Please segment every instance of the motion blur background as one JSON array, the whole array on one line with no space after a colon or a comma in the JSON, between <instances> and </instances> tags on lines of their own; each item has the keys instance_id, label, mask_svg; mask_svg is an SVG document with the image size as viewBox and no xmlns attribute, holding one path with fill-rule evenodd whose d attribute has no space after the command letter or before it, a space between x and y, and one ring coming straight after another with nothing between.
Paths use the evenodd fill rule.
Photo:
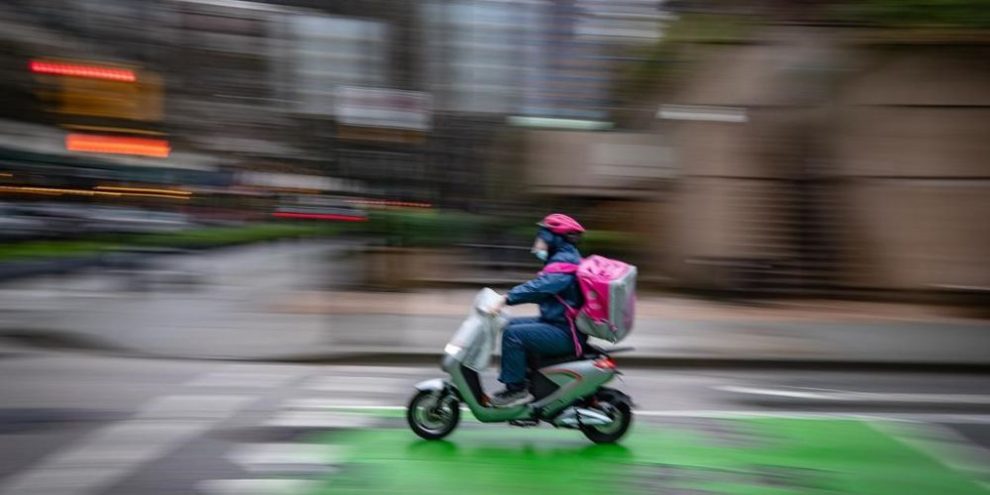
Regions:
<instances>
[{"instance_id":1,"label":"motion blur background","mask_svg":"<svg viewBox=\"0 0 990 495\"><path fill-rule=\"evenodd\" d=\"M138 247L204 247L299 235L361 237L365 273L348 282L365 287L516 281L533 271L524 250L534 218L558 209L572 214L591 228L584 250L624 257L641 267L644 288L719 291L740 294L902 298L908 295L947 302L980 303L990 282L988 200L990 69L987 65L988 4L984 0L922 1L497 1L240 1L10 0L0 6L2 94L0 109L0 277L57 268ZM373 267L389 257L413 257L395 273ZM432 258L441 257L444 269L414 270Z\"/></svg>"},{"instance_id":2,"label":"motion blur background","mask_svg":"<svg viewBox=\"0 0 990 495\"><path fill-rule=\"evenodd\" d=\"M599 493L606 479L615 493L987 493L990 440L986 373L990 366L990 0L2 0L0 9L0 452L0 494L369 493L541 493ZM640 267L636 329L626 342L637 350L617 356L641 421L621 449L587 450L574 431L517 434L469 424L448 443L423 446L403 427L400 411L417 380L438 376L437 359L480 287L505 288L531 278L541 265L529 252L537 220L550 212L570 213L589 229L579 249L628 261ZM341 467L341 441L366 470L348 471L358 480L321 486ZM878 424L918 427L918 434L876 430ZM337 437L340 428L359 428L358 436Z\"/></svg>"}]
</instances>

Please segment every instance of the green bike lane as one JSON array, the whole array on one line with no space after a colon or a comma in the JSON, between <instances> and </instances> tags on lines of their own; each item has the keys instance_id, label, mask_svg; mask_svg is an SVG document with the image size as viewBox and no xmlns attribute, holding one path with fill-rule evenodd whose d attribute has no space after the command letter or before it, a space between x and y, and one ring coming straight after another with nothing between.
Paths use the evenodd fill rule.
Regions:
<instances>
[{"instance_id":1,"label":"green bike lane","mask_svg":"<svg viewBox=\"0 0 990 495\"><path fill-rule=\"evenodd\" d=\"M929 449L901 440L899 423L833 418L758 417L682 418L638 422L619 445L593 445L577 431L554 429L548 426L524 429L498 425L482 425L464 416L460 428L444 441L423 441L406 428L398 410L361 412L378 416L378 427L325 433L309 439L313 442L332 445L345 454L334 473L327 475L309 495L388 494L475 494L545 495L549 493L627 495L664 494L678 495L915 494L961 495L990 493L972 474L950 468L933 452L946 453L933 446Z\"/></svg>"}]
</instances>

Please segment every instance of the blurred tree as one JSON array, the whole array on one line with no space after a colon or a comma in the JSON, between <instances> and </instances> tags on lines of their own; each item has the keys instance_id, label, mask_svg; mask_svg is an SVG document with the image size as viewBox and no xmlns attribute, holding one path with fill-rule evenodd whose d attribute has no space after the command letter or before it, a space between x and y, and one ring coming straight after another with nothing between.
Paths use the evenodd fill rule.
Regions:
<instances>
[{"instance_id":1,"label":"blurred tree","mask_svg":"<svg viewBox=\"0 0 990 495\"><path fill-rule=\"evenodd\" d=\"M971 28L981 29L990 28L990 0L856 0L858 1L838 4L834 10L837 20L886 27L926 27Z\"/></svg>"}]
</instances>

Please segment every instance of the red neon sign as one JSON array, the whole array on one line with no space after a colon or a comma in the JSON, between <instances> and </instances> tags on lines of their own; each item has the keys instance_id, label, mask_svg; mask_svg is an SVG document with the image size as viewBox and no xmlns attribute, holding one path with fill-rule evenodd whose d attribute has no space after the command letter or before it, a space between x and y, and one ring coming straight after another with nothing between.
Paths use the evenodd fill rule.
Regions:
<instances>
[{"instance_id":1,"label":"red neon sign","mask_svg":"<svg viewBox=\"0 0 990 495\"><path fill-rule=\"evenodd\" d=\"M29 64L31 72L39 74L99 79L122 82L135 82L137 78L133 70L125 69L86 65L32 60Z\"/></svg>"}]
</instances>

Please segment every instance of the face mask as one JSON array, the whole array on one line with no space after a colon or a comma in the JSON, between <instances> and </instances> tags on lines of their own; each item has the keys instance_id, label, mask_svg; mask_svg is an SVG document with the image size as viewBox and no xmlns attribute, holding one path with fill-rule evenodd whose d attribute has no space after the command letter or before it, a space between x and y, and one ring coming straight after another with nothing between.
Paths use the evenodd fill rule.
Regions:
<instances>
[{"instance_id":1,"label":"face mask","mask_svg":"<svg viewBox=\"0 0 990 495\"><path fill-rule=\"evenodd\" d=\"M538 258L538 259L545 262L548 258L548 251L546 250L539 250L531 252Z\"/></svg>"}]
</instances>

